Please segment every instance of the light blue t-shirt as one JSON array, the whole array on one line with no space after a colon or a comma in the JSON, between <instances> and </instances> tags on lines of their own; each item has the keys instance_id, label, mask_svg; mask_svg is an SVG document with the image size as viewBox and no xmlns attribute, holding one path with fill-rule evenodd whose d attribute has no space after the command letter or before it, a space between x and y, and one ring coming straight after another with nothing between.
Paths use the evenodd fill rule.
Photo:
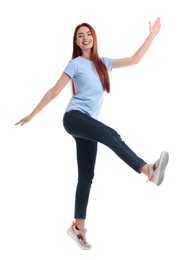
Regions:
<instances>
[{"instance_id":1,"label":"light blue t-shirt","mask_svg":"<svg viewBox=\"0 0 189 260\"><path fill-rule=\"evenodd\" d=\"M72 78L74 82L75 91L75 95L71 98L69 103L66 109L66 111L74 110L78 110L91 116L95 118L98 118L100 111L103 99L104 89L92 61L86 59L80 56L70 61L64 70L64 72ZM109 72L112 68L113 59L103 57L105 58L100 58L105 65Z\"/></svg>"}]
</instances>

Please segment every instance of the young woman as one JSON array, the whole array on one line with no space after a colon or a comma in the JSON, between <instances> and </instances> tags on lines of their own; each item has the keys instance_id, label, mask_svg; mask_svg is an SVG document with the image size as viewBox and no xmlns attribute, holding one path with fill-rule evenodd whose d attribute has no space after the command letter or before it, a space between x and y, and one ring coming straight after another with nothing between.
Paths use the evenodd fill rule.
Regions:
<instances>
[{"instance_id":1,"label":"young woman","mask_svg":"<svg viewBox=\"0 0 189 260\"><path fill-rule=\"evenodd\" d=\"M100 58L98 54L96 33L90 24L84 23L77 26L74 33L73 42L73 52L71 61L67 65L58 81L51 89L47 91L43 98L30 114L16 123L16 125L23 125L27 123L61 92L71 79L73 95L69 102L63 118L63 124L65 129L75 140L77 149L78 179L75 198L75 210L73 223L67 232L76 242L82 249L91 249L91 245L87 242L86 235L85 222L88 202L92 181L94 176L94 172L97 150L98 141L111 149L119 157L134 170L139 173L144 173L147 177L149 181L157 185L161 184L164 178L164 173L168 162L169 156L167 152L163 151L157 161L152 164L147 164L144 160L140 158L128 147L115 130L99 121L98 118L103 98L104 92L110 92L110 83L108 71L114 69L133 65L138 63L144 55L159 32L161 25L158 17L153 24L149 23L149 34L141 46L133 56L120 59Z\"/></svg>"}]
</instances>

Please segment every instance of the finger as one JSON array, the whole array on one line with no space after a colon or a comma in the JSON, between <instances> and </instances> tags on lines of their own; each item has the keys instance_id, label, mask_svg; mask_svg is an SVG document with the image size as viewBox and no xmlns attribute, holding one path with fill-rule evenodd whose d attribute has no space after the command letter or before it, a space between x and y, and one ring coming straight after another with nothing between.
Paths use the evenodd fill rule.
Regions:
<instances>
[{"instance_id":1,"label":"finger","mask_svg":"<svg viewBox=\"0 0 189 260\"><path fill-rule=\"evenodd\" d=\"M26 119L22 119L15 124L16 125L20 125L18 124L22 125L26 123Z\"/></svg>"},{"instance_id":2,"label":"finger","mask_svg":"<svg viewBox=\"0 0 189 260\"><path fill-rule=\"evenodd\" d=\"M160 18L158 17L155 22L156 24L159 23L160 23Z\"/></svg>"},{"instance_id":3,"label":"finger","mask_svg":"<svg viewBox=\"0 0 189 260\"><path fill-rule=\"evenodd\" d=\"M16 125L20 124L21 120L16 123L14 124Z\"/></svg>"},{"instance_id":4,"label":"finger","mask_svg":"<svg viewBox=\"0 0 189 260\"><path fill-rule=\"evenodd\" d=\"M24 118L22 119L15 124L16 125L20 124L26 120Z\"/></svg>"}]
</instances>

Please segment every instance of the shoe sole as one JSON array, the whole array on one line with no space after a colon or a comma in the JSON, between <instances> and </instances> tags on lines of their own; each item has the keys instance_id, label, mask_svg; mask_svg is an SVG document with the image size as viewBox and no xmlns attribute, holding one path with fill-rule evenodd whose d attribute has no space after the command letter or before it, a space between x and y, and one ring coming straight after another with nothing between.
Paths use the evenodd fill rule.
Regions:
<instances>
[{"instance_id":1,"label":"shoe sole","mask_svg":"<svg viewBox=\"0 0 189 260\"><path fill-rule=\"evenodd\" d=\"M158 176L156 180L155 181L155 182L158 186L163 182L164 178L165 169L166 169L169 159L169 154L165 151L161 153L159 161L158 170L156 174L156 176Z\"/></svg>"},{"instance_id":2,"label":"shoe sole","mask_svg":"<svg viewBox=\"0 0 189 260\"><path fill-rule=\"evenodd\" d=\"M70 231L70 227L67 231L68 236L74 240L81 249L86 250L90 250L91 248L82 247L80 243L79 243L75 237L75 236L71 230Z\"/></svg>"}]
</instances>

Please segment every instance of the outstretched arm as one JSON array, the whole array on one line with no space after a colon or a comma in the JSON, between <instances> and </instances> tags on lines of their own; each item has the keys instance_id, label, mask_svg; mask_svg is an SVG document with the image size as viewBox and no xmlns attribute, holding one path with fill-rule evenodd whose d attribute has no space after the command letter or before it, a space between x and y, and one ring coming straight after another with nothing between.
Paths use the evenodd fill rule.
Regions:
<instances>
[{"instance_id":1,"label":"outstretched arm","mask_svg":"<svg viewBox=\"0 0 189 260\"><path fill-rule=\"evenodd\" d=\"M139 62L147 51L152 43L155 37L156 37L160 30L161 25L160 20L159 16L152 25L150 21L149 24L149 29L150 33L149 34L141 46L135 53L134 55L130 57L126 57L121 59L115 59L113 63L112 68L118 68L133 65L139 63Z\"/></svg>"},{"instance_id":2,"label":"outstretched arm","mask_svg":"<svg viewBox=\"0 0 189 260\"><path fill-rule=\"evenodd\" d=\"M70 78L67 74L63 73L62 75L55 85L49 90L48 90L39 103L29 115L25 117L18 121L15 125L21 125L21 126L28 122L38 113L49 103L56 97L58 96L61 91L69 81L70 79Z\"/></svg>"}]
</instances>

